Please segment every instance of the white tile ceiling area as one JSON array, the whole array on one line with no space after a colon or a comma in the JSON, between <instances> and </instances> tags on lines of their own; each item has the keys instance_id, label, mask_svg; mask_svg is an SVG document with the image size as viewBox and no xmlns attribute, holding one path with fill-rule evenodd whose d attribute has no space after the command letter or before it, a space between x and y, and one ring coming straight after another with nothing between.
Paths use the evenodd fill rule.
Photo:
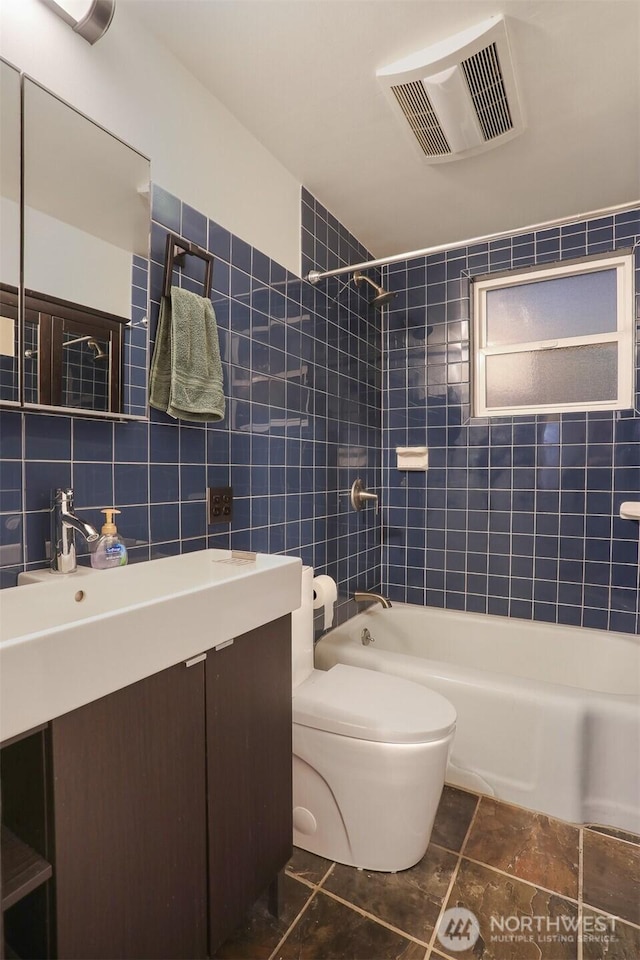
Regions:
<instances>
[{"instance_id":1,"label":"white tile ceiling area","mask_svg":"<svg viewBox=\"0 0 640 960\"><path fill-rule=\"evenodd\" d=\"M142 0L131 5L134 13L282 164L376 255L380 257L583 213L640 199L640 0L242 0ZM391 110L376 77L376 70L500 13L506 17L516 77L526 125L523 134L489 152L447 163L426 164L412 147Z\"/></svg>"}]
</instances>

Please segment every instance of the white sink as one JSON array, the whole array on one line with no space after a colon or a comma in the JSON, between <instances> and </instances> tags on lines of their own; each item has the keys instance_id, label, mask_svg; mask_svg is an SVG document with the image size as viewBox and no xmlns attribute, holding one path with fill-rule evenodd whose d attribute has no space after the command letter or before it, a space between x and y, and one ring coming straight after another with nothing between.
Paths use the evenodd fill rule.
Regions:
<instances>
[{"instance_id":1,"label":"white sink","mask_svg":"<svg viewBox=\"0 0 640 960\"><path fill-rule=\"evenodd\" d=\"M39 573L39 582L0 591L0 742L38 725L291 612L300 605L301 561L296 558L258 554L254 561L236 560L228 550L207 550L104 571L83 568L77 575Z\"/></svg>"}]
</instances>

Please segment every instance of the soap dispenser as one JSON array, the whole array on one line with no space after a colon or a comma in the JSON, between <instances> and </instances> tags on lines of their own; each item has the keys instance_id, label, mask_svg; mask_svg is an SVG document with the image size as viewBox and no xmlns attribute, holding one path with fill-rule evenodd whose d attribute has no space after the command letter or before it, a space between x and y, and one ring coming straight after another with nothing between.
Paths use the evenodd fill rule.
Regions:
<instances>
[{"instance_id":1,"label":"soap dispenser","mask_svg":"<svg viewBox=\"0 0 640 960\"><path fill-rule=\"evenodd\" d=\"M105 569L125 565L128 559L126 546L118 536L116 526L113 520L113 515L121 512L114 508L106 508L101 511L106 518L101 530L101 536L91 556L91 566L97 569Z\"/></svg>"}]
</instances>

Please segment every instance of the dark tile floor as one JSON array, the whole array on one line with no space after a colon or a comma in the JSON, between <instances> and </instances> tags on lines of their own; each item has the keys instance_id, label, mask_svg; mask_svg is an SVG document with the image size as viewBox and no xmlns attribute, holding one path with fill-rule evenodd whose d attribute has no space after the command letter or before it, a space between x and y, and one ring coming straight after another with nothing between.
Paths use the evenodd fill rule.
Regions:
<instances>
[{"instance_id":1,"label":"dark tile floor","mask_svg":"<svg viewBox=\"0 0 640 960\"><path fill-rule=\"evenodd\" d=\"M242 928L216 952L221 960L420 960L640 960L640 837L599 827L579 827L484 796L445 786L429 847L423 859L411 869L394 875L359 871L296 849L285 874L284 909L278 921L267 912L266 900L257 903ZM455 916L452 927L443 913L453 908L464 908L474 914L480 931L472 946L471 928Z\"/></svg>"}]
</instances>

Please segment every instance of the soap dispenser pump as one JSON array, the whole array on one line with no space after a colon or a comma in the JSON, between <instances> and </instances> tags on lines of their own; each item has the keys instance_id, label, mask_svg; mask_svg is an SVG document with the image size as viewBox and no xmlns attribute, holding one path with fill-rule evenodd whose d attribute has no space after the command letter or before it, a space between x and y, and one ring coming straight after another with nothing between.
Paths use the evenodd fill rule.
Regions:
<instances>
[{"instance_id":1,"label":"soap dispenser pump","mask_svg":"<svg viewBox=\"0 0 640 960\"><path fill-rule=\"evenodd\" d=\"M97 569L105 569L125 565L127 561L127 550L125 545L119 537L117 532L117 528L113 520L113 515L121 512L114 508L106 508L101 511L105 516L105 521L101 530L101 536L97 543L95 550L91 553L91 566Z\"/></svg>"}]
</instances>

